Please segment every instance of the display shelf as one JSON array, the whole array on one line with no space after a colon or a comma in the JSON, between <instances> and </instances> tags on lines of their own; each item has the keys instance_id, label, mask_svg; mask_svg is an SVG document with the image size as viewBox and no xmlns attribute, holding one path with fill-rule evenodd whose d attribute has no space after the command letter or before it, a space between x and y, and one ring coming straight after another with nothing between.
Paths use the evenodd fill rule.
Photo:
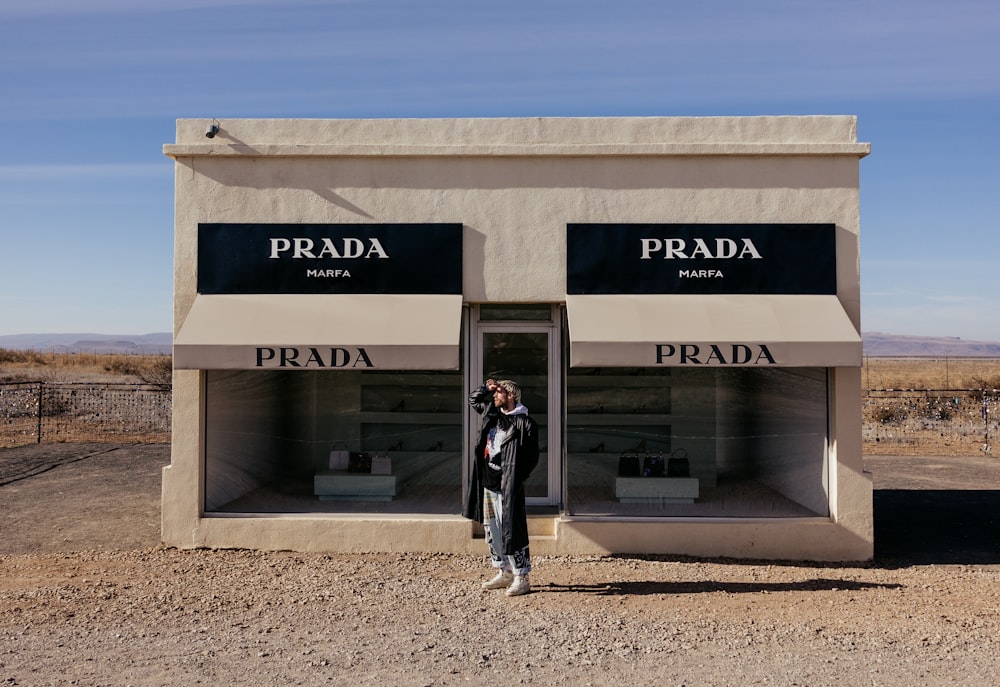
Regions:
<instances>
[{"instance_id":1,"label":"display shelf","mask_svg":"<svg viewBox=\"0 0 1000 687\"><path fill-rule=\"evenodd\" d=\"M605 453L617 460L619 453L630 450L670 451L673 421L671 377L667 374L652 375L623 372L619 374L571 374L567 378L566 445L569 453L584 453L593 457Z\"/></svg>"},{"instance_id":2,"label":"display shelf","mask_svg":"<svg viewBox=\"0 0 1000 687\"><path fill-rule=\"evenodd\" d=\"M615 477L615 494L621 503L693 503L699 496L699 480L694 477Z\"/></svg>"},{"instance_id":3,"label":"display shelf","mask_svg":"<svg viewBox=\"0 0 1000 687\"><path fill-rule=\"evenodd\" d=\"M314 494L322 500L373 501L391 501L396 494L397 480L396 475L377 475L354 473L343 471L325 470L317 473L314 477Z\"/></svg>"},{"instance_id":4,"label":"display shelf","mask_svg":"<svg viewBox=\"0 0 1000 687\"><path fill-rule=\"evenodd\" d=\"M567 414L574 419L589 417L658 417L669 416L672 409L672 395L671 378L667 376L621 375L572 375L567 378Z\"/></svg>"},{"instance_id":5,"label":"display shelf","mask_svg":"<svg viewBox=\"0 0 1000 687\"><path fill-rule=\"evenodd\" d=\"M317 471L314 476L314 494L322 500L387 501L410 490L446 487L459 488L461 483L461 453L457 451L389 451L388 455L391 461L391 475L376 475L324 469Z\"/></svg>"},{"instance_id":6,"label":"display shelf","mask_svg":"<svg viewBox=\"0 0 1000 687\"><path fill-rule=\"evenodd\" d=\"M609 427L620 426L640 426L663 425L670 426L671 414L567 414L567 423L568 427L579 426L605 426Z\"/></svg>"},{"instance_id":7,"label":"display shelf","mask_svg":"<svg viewBox=\"0 0 1000 687\"><path fill-rule=\"evenodd\" d=\"M597 387L634 388L669 388L669 384L672 380L669 375L662 376L644 375L577 375L571 374L567 379L567 386L584 388Z\"/></svg>"},{"instance_id":8,"label":"display shelf","mask_svg":"<svg viewBox=\"0 0 1000 687\"><path fill-rule=\"evenodd\" d=\"M359 421L365 423L378 423L391 424L395 423L408 424L462 425L462 414L453 412L425 412L361 411L357 415Z\"/></svg>"},{"instance_id":9,"label":"display shelf","mask_svg":"<svg viewBox=\"0 0 1000 687\"><path fill-rule=\"evenodd\" d=\"M419 412L423 413L452 412L459 412L465 399L457 386L452 387L425 385L409 388L398 385L370 385L366 383L361 386L361 412Z\"/></svg>"},{"instance_id":10,"label":"display shelf","mask_svg":"<svg viewBox=\"0 0 1000 687\"><path fill-rule=\"evenodd\" d=\"M398 373L388 372L381 372L377 374L367 373L363 380L363 385L372 387L377 386L393 386L406 387L413 386L414 372L402 372ZM419 373L420 381L428 385L460 388L464 385L462 375L454 373Z\"/></svg>"},{"instance_id":11,"label":"display shelf","mask_svg":"<svg viewBox=\"0 0 1000 687\"><path fill-rule=\"evenodd\" d=\"M358 391L359 409L350 419L357 427L357 445L368 451L391 451L395 455L422 453L436 453L460 450L462 442L463 411L465 402L462 376L453 374L430 374L422 375L385 373L363 377Z\"/></svg>"}]
</instances>

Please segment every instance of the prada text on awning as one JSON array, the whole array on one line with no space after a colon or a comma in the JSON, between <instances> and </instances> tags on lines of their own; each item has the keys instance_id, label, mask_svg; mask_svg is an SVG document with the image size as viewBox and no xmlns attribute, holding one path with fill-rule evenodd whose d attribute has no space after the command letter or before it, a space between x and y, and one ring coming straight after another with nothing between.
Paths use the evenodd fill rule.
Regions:
<instances>
[{"instance_id":1,"label":"prada text on awning","mask_svg":"<svg viewBox=\"0 0 1000 687\"><path fill-rule=\"evenodd\" d=\"M245 294L241 295L198 295L174 341L174 366L178 369L402 370L458 370L462 299L461 295L415 294Z\"/></svg>"},{"instance_id":2,"label":"prada text on awning","mask_svg":"<svg viewBox=\"0 0 1000 687\"><path fill-rule=\"evenodd\" d=\"M862 338L836 296L830 295L571 295L567 297L571 367L714 366L754 366L819 367L860 366L862 361Z\"/></svg>"}]
</instances>

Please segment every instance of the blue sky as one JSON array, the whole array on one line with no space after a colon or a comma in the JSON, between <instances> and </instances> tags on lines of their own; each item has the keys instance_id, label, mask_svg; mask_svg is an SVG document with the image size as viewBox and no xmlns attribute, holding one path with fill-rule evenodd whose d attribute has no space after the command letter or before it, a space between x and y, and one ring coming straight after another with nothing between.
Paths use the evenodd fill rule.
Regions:
<instances>
[{"instance_id":1,"label":"blue sky","mask_svg":"<svg viewBox=\"0 0 1000 687\"><path fill-rule=\"evenodd\" d=\"M0 5L0 334L65 332L138 334L172 329L172 162L162 155L162 144L173 142L177 117L419 117L851 114L859 116L859 139L872 144L872 154L861 161L862 313L864 331L1000 341L1000 233L996 224L1000 209L1000 5L986 0L699 0L590 0L487 3L465 0L1 0Z\"/></svg>"}]
</instances>

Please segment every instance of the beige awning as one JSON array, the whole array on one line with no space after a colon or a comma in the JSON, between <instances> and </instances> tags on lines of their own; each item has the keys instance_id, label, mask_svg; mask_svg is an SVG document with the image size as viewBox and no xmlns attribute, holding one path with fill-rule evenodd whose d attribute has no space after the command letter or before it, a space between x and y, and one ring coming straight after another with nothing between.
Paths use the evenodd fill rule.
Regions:
<instances>
[{"instance_id":1,"label":"beige awning","mask_svg":"<svg viewBox=\"0 0 1000 687\"><path fill-rule=\"evenodd\" d=\"M459 355L462 299L461 295L323 295L307 294L291 295L198 295L174 342L174 366L179 369L400 370L459 370Z\"/></svg>"},{"instance_id":2,"label":"beige awning","mask_svg":"<svg viewBox=\"0 0 1000 687\"><path fill-rule=\"evenodd\" d=\"M570 365L574 367L612 367L721 365L726 366L847 367L860 366L862 362L862 338L835 295L579 295L566 297L571 348Z\"/></svg>"}]
</instances>

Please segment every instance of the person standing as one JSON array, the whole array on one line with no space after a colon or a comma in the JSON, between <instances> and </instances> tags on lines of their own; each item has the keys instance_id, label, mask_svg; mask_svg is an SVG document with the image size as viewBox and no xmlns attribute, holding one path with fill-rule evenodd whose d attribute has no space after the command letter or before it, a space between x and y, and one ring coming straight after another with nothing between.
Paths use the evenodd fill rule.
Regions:
<instances>
[{"instance_id":1,"label":"person standing","mask_svg":"<svg viewBox=\"0 0 1000 687\"><path fill-rule=\"evenodd\" d=\"M487 379L483 385L471 392L468 403L481 417L479 438L474 449L469 492L463 514L467 518L483 522L493 568L497 570L496 576L482 584L483 590L506 589L507 596L519 596L530 592L529 574L531 570L524 483L539 461L538 424L528 416L528 410L521 402L521 390L514 381Z\"/></svg>"}]
</instances>

